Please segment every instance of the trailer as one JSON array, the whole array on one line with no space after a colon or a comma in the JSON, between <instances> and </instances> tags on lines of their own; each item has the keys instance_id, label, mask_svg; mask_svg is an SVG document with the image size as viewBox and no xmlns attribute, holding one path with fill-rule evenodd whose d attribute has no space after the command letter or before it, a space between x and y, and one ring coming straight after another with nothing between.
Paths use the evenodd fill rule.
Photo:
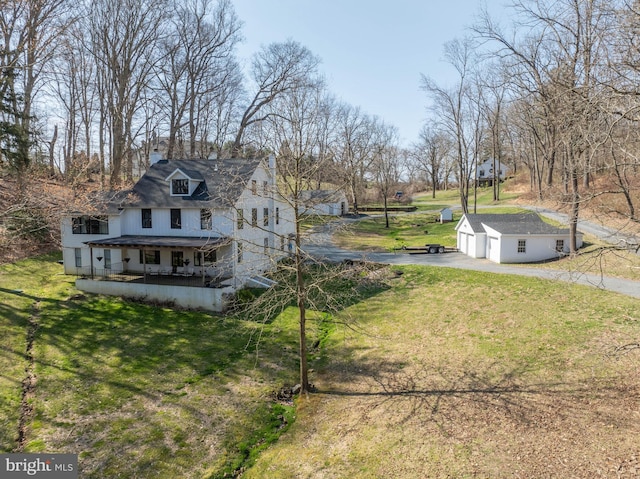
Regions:
<instances>
[{"instance_id":1,"label":"trailer","mask_svg":"<svg viewBox=\"0 0 640 479\"><path fill-rule=\"evenodd\" d=\"M398 249L404 252L411 254L433 254L440 253L453 252L457 251L457 248L446 247L440 244L426 244L423 246L404 246Z\"/></svg>"}]
</instances>

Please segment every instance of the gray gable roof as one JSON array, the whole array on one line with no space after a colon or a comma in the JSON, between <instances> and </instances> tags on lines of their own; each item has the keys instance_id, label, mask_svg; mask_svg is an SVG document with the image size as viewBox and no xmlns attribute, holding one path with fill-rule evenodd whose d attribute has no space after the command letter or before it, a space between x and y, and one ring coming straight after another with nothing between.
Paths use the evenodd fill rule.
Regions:
<instances>
[{"instance_id":1,"label":"gray gable roof","mask_svg":"<svg viewBox=\"0 0 640 479\"><path fill-rule=\"evenodd\" d=\"M205 179L204 178L200 171L196 170L192 168L187 169L185 168L176 168L170 175L179 170L191 179L203 181Z\"/></svg>"},{"instance_id":2,"label":"gray gable roof","mask_svg":"<svg viewBox=\"0 0 640 479\"><path fill-rule=\"evenodd\" d=\"M324 202L326 203L331 202L336 202L341 201L344 197L344 193L336 190L304 190L300 192L300 197L303 201L316 202Z\"/></svg>"},{"instance_id":3,"label":"gray gable roof","mask_svg":"<svg viewBox=\"0 0 640 479\"><path fill-rule=\"evenodd\" d=\"M473 231L477 233L484 233L485 231L483 224L503 234L520 234L524 235L531 234L552 234L565 235L569 233L569 230L555 227L545 222L535 213L523 213L519 214L467 214L465 215Z\"/></svg>"},{"instance_id":4,"label":"gray gable roof","mask_svg":"<svg viewBox=\"0 0 640 479\"><path fill-rule=\"evenodd\" d=\"M218 159L214 160L190 159L186 160L162 160L152 165L134 186L129 195L118 206L125 208L129 207L142 208L190 208L230 207L235 204L261 162L261 159ZM170 196L170 184L166 180L176 169L180 169L191 178L202 181L191 196Z\"/></svg>"}]
</instances>

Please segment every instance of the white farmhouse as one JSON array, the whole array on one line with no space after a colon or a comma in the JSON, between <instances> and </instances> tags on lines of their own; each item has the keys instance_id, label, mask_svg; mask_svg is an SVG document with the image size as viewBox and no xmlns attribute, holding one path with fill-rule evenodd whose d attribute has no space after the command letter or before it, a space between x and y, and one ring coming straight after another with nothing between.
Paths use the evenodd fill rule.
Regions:
<instances>
[{"instance_id":1,"label":"white farmhouse","mask_svg":"<svg viewBox=\"0 0 640 479\"><path fill-rule=\"evenodd\" d=\"M499 179L499 181L504 181L507 177L510 170L509 166L496 160L488 159L477 166L477 173L476 180L479 186L492 186L494 179Z\"/></svg>"},{"instance_id":2,"label":"white farmhouse","mask_svg":"<svg viewBox=\"0 0 640 479\"><path fill-rule=\"evenodd\" d=\"M569 252L569 229L557 228L545 222L536 213L525 213L521 214L464 214L456 226L457 236L457 249L473 258L486 258L497 263L520 263L537 262L557 258ZM577 246L582 247L582 233L577 233Z\"/></svg>"},{"instance_id":3,"label":"white farmhouse","mask_svg":"<svg viewBox=\"0 0 640 479\"><path fill-rule=\"evenodd\" d=\"M265 284L260 275L272 268L277 260L288 253L292 236L295 230L293 208L277 194L275 160L272 156L268 160L252 159L163 160L153 163L132 189L113 198L99 214L73 214L63 219L62 228L64 273L80 276L75 285L83 291L173 303L181 307L220 311L224 310L228 298L238 289L252 281Z\"/></svg>"}]
</instances>

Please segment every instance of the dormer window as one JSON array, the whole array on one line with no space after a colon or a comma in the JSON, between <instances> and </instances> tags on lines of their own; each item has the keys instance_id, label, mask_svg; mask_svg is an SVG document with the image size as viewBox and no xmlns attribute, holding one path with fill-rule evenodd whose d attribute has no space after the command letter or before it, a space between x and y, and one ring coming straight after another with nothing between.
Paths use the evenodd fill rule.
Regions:
<instances>
[{"instance_id":1,"label":"dormer window","mask_svg":"<svg viewBox=\"0 0 640 479\"><path fill-rule=\"evenodd\" d=\"M177 168L165 179L169 184L171 196L191 196L198 187L204 180L203 176L198 171L190 169L183 169Z\"/></svg>"},{"instance_id":2,"label":"dormer window","mask_svg":"<svg viewBox=\"0 0 640 479\"><path fill-rule=\"evenodd\" d=\"M189 179L173 179L171 183L172 187L172 195L189 195Z\"/></svg>"}]
</instances>

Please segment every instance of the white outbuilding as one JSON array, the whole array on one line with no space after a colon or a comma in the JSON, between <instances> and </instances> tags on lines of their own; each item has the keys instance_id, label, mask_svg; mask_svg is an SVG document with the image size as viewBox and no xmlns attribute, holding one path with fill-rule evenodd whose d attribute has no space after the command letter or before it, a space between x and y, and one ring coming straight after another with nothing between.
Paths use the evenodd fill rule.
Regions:
<instances>
[{"instance_id":1,"label":"white outbuilding","mask_svg":"<svg viewBox=\"0 0 640 479\"><path fill-rule=\"evenodd\" d=\"M440 215L440 223L450 222L453 221L453 212L451 208L447 207L444 208L439 211Z\"/></svg>"},{"instance_id":2,"label":"white outbuilding","mask_svg":"<svg viewBox=\"0 0 640 479\"><path fill-rule=\"evenodd\" d=\"M343 216L348 213L349 205L345 193L338 190L304 190L300 192L300 199L302 204L299 209L300 214L328 216Z\"/></svg>"},{"instance_id":3,"label":"white outbuilding","mask_svg":"<svg viewBox=\"0 0 640 479\"><path fill-rule=\"evenodd\" d=\"M486 258L497 263L525 263L545 261L563 256L569 252L570 236L568 228L558 228L546 223L536 213L524 213L520 214L464 214L456 226L457 236L457 249L473 258ZM577 233L577 247L582 247L583 239L582 233Z\"/></svg>"}]
</instances>

